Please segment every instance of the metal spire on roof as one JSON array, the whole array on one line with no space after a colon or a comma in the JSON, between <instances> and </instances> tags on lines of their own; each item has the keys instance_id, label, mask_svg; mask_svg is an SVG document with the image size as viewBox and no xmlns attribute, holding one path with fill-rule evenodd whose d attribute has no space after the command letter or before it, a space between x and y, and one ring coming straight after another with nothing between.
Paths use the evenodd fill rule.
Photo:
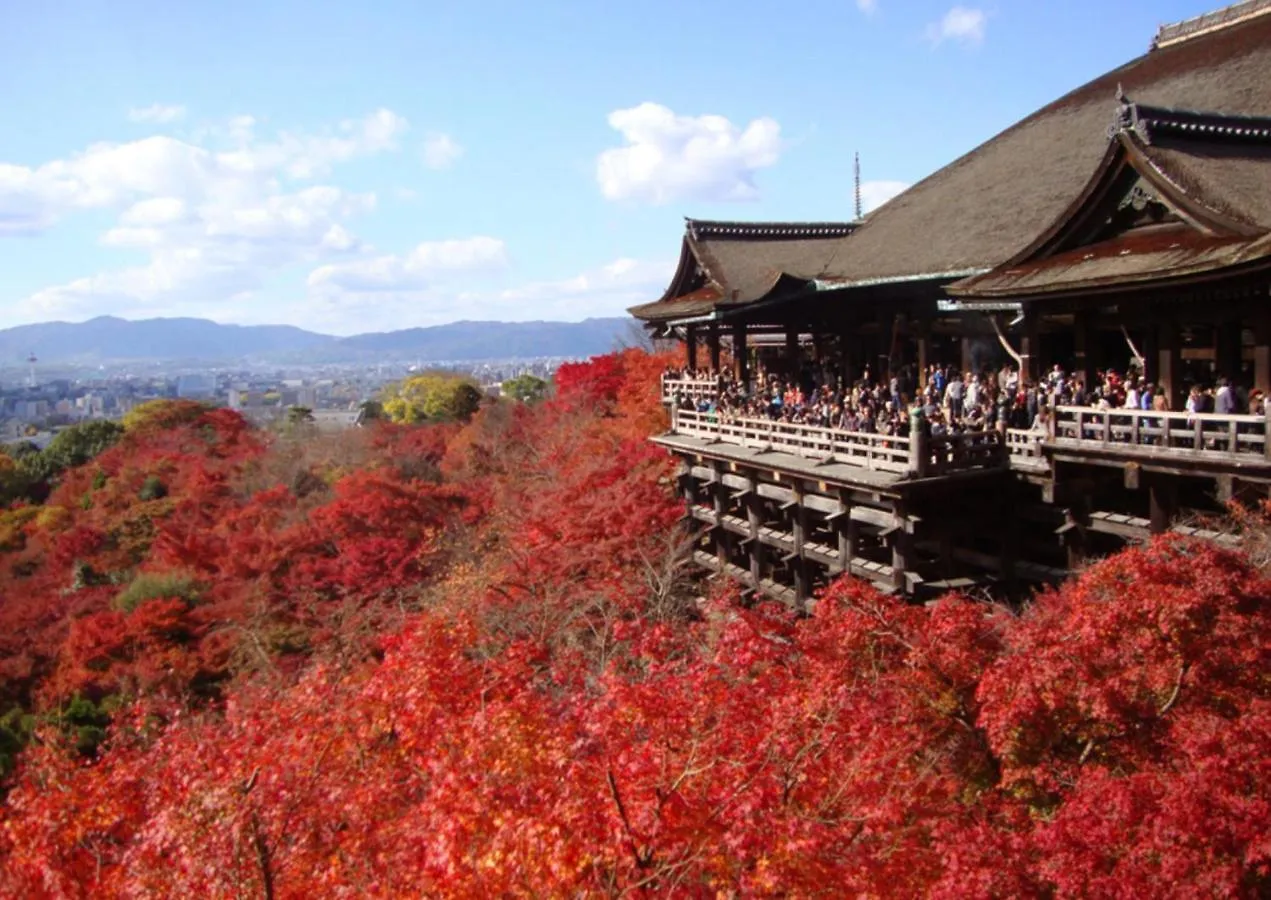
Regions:
<instances>
[{"instance_id":1,"label":"metal spire on roof","mask_svg":"<svg viewBox=\"0 0 1271 900\"><path fill-rule=\"evenodd\" d=\"M862 218L862 201L861 178L860 160L859 151L854 154L854 186L855 208L855 218L858 220Z\"/></svg>"}]
</instances>

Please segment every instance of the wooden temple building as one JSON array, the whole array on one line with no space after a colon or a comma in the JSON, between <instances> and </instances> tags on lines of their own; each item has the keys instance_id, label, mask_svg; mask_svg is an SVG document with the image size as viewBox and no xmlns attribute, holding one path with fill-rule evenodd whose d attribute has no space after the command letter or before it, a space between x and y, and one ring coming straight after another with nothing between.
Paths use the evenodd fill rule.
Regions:
<instances>
[{"instance_id":1,"label":"wooden temple building","mask_svg":"<svg viewBox=\"0 0 1271 900\"><path fill-rule=\"evenodd\" d=\"M1180 411L1190 386L1224 378L1249 390L1271 391L1271 0L1251 0L1160 30L1148 53L1059 98L857 221L834 223L687 222L677 271L663 298L630 310L655 336L686 341L691 368L719 368L727 355L739 381L749 381L755 361L795 370L811 362L849 382L931 362L983 370L1008 351L1034 382L1055 363L1093 383L1097 370L1124 367L1132 355ZM1214 537L1194 525L1193 511L1215 511L1232 499L1265 497L1271 482L1271 448L1266 417L1059 407L1044 432L1001 430L944 437L891 437L675 410L671 431L654 439L678 457L688 514L700 527L699 563L803 609L820 583L846 571L908 596L993 580L1011 584L1059 579L1088 556L1170 529ZM714 384L683 381L666 390L710 393Z\"/></svg>"}]
</instances>

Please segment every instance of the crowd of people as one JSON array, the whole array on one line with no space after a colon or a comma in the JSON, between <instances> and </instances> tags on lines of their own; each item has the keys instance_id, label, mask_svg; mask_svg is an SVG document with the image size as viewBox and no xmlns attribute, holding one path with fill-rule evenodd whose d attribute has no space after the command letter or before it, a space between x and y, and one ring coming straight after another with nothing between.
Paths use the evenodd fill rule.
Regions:
<instances>
[{"instance_id":1,"label":"crowd of people","mask_svg":"<svg viewBox=\"0 0 1271 900\"><path fill-rule=\"evenodd\" d=\"M1047 430L1052 409L1058 406L1082 406L1108 410L1173 411L1168 393L1131 366L1123 373L1112 370L1101 371L1091 386L1057 364L1036 384L1020 377L1018 369L1009 365L996 370L964 372L955 367L934 364L922 372L908 366L887 377L876 377L868 368L852 384L807 360L798 372L774 373L758 368L750 385L739 383L731 373L668 368L666 375L676 385L688 380L709 385L708 391L677 388L671 399L677 407L717 416L721 421L754 418L902 437L910 432L912 414L932 436L1010 428ZM1219 378L1210 386L1192 386L1183 412L1267 415L1267 397Z\"/></svg>"}]
</instances>

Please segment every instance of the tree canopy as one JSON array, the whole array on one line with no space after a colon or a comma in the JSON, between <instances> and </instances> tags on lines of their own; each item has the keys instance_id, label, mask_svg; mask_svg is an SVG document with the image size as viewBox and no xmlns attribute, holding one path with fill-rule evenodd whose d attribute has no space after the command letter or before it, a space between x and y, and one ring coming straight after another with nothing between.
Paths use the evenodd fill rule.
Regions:
<instances>
[{"instance_id":1,"label":"tree canopy","mask_svg":"<svg viewBox=\"0 0 1271 900\"><path fill-rule=\"evenodd\" d=\"M445 373L426 373L409 377L385 389L381 399L384 413L394 422L402 424L417 424L427 422L467 421L478 410L482 396L481 391L469 378Z\"/></svg>"},{"instance_id":2,"label":"tree canopy","mask_svg":"<svg viewBox=\"0 0 1271 900\"><path fill-rule=\"evenodd\" d=\"M61 475L45 500L0 510L0 889L2 897L586 896L1147 897L1265 897L1271 889L1271 613L1269 573L1241 553L1170 537L1101 561L1017 611L956 595L913 606L847 577L822 590L811 618L768 604L743 604L735 588L691 572L670 460L645 439L662 423L656 376L668 361L629 350L566 369L556 395L535 404L485 404L467 420L408 426L387 422L298 442L257 430L226 409L127 431L112 445ZM1248 521L1249 531L1271 528L1269 508Z\"/></svg>"},{"instance_id":3,"label":"tree canopy","mask_svg":"<svg viewBox=\"0 0 1271 900\"><path fill-rule=\"evenodd\" d=\"M502 382L502 393L511 399L521 402L536 402L543 399L547 394L550 388L549 382L532 374L525 373Z\"/></svg>"}]
</instances>

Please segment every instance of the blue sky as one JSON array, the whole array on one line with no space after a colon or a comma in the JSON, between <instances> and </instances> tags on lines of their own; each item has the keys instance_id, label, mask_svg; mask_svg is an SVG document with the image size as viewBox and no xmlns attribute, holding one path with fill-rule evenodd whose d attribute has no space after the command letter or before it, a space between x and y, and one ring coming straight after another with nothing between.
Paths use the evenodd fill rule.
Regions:
<instances>
[{"instance_id":1,"label":"blue sky","mask_svg":"<svg viewBox=\"0 0 1271 900\"><path fill-rule=\"evenodd\" d=\"M852 218L852 152L860 151L869 206L939 168L1051 99L1145 51L1158 25L1210 11L1216 0L963 0L855 0L644 2L343 2L48 1L6 4L0 51L0 325L111 314L129 317L191 315L244 324L283 322L340 334L428 325L461 319L575 319L612 314L659 295L675 263L683 218L838 220Z\"/></svg>"}]
</instances>

